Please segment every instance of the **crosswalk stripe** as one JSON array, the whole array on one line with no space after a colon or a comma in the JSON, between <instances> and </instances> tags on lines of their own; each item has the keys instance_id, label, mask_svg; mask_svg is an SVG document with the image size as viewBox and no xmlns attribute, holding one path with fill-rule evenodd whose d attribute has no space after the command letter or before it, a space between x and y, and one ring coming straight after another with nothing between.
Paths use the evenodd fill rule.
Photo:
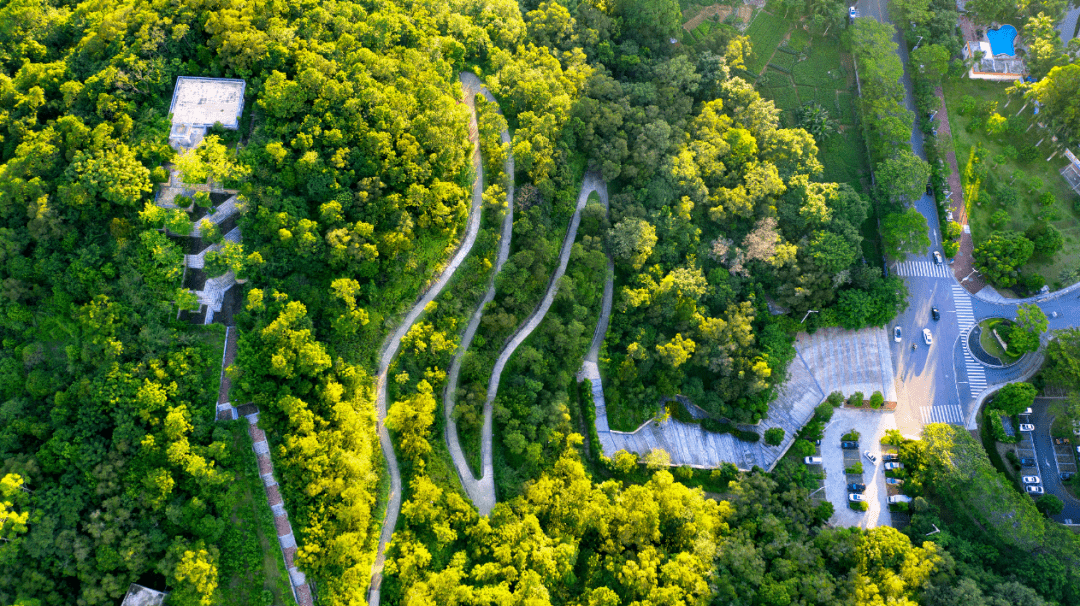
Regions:
<instances>
[{"instance_id":1,"label":"crosswalk stripe","mask_svg":"<svg viewBox=\"0 0 1080 606\"><path fill-rule=\"evenodd\" d=\"M945 265L927 261L904 261L896 264L894 268L896 275L911 277L927 277L946 278L950 276L949 268Z\"/></svg>"},{"instance_id":2,"label":"crosswalk stripe","mask_svg":"<svg viewBox=\"0 0 1080 606\"><path fill-rule=\"evenodd\" d=\"M940 406L928 406L920 408L920 414L924 424L937 423L964 424L962 407L958 405L942 405Z\"/></svg>"}]
</instances>

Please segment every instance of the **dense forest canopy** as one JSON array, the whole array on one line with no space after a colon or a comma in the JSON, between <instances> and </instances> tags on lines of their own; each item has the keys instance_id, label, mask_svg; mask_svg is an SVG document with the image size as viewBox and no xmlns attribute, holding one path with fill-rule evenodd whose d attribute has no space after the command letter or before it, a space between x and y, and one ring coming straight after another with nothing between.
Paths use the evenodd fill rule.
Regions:
<instances>
[{"instance_id":1,"label":"dense forest canopy","mask_svg":"<svg viewBox=\"0 0 1080 606\"><path fill-rule=\"evenodd\" d=\"M813 308L807 328L880 326L904 304L903 286L862 256L863 224L872 218L869 184L824 182L818 151L826 134L781 126L779 110L759 94L740 61L752 52L747 39L725 29L706 52L673 42L683 18L675 0L227 2L0 0L0 573L0 603L14 605L117 604L133 581L170 591L169 604L283 604L291 600L245 421L213 420L223 371L234 403L257 405L299 549L295 561L326 604L365 604L386 497L373 397L380 346L462 241L474 175L461 71L479 74L498 104L479 103L479 135L485 169L483 232L461 275L410 331L392 370L389 427L403 461L405 504L388 555L383 597L388 603L681 604L960 604L980 590L1006 604L1073 603L1073 576L1040 585L1073 558L1073 543L1039 525L1020 507L1036 538L1052 536L1056 548L1014 577L1007 569L1007 540L996 533L965 540L959 530L927 542L918 516L909 532L830 528L831 507L811 501L809 472L788 460L773 475L725 468L708 475L708 497L683 470L642 470L630 456L607 462L586 441L576 375L598 317L607 258L614 259L614 310L601 361L608 403L630 425L655 415L663 397L686 395L714 417L750 423L764 417L791 360L798 318ZM488 278L506 191L516 189L512 250L462 374L460 424L476 442L492 357L535 307L549 281L586 173L606 181L610 205L585 205L564 278L549 314L508 365L506 385L495 402L499 505L485 518L463 497L440 434L446 369ZM169 165L190 185L209 182L238 192L242 237L207 256L207 273L245 280L234 331L237 362L221 369L225 330L178 321L193 296L184 289L184 240L199 216L155 205L155 195L170 178ZM179 156L169 145L169 101L178 75L246 79L245 111L236 132L215 126L196 150ZM824 32L844 21L842 4L814 1L788 6ZM933 454L951 445L931 435L924 449L945 495L954 479ZM883 92L896 92L891 63L878 71ZM514 157L514 174L498 174L507 153ZM1033 89L1053 107L1057 88ZM496 142L504 126L514 135L508 146ZM898 112L886 135L907 126Z\"/></svg>"}]
</instances>

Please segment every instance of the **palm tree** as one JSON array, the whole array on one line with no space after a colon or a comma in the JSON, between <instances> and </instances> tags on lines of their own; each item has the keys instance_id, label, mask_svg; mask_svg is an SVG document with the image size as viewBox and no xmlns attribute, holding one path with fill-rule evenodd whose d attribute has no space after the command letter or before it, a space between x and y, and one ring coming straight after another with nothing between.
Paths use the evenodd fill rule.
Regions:
<instances>
[{"instance_id":1,"label":"palm tree","mask_svg":"<svg viewBox=\"0 0 1080 606\"><path fill-rule=\"evenodd\" d=\"M796 124L811 134L814 138L820 144L837 130L835 121L830 119L828 111L819 103L815 101L808 101L796 110Z\"/></svg>"}]
</instances>

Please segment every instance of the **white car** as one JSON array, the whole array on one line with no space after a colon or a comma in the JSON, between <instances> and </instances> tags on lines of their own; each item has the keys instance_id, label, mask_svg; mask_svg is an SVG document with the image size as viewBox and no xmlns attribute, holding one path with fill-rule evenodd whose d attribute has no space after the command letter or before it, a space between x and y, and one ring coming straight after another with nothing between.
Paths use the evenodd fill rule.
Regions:
<instances>
[{"instance_id":1,"label":"white car","mask_svg":"<svg viewBox=\"0 0 1080 606\"><path fill-rule=\"evenodd\" d=\"M863 495L855 493L849 493L849 500L853 502L863 502L866 500Z\"/></svg>"},{"instance_id":2,"label":"white car","mask_svg":"<svg viewBox=\"0 0 1080 606\"><path fill-rule=\"evenodd\" d=\"M1033 414L1033 410L1031 407L1027 407L1022 413L1019 414L1024 415L1028 415Z\"/></svg>"},{"instance_id":3,"label":"white car","mask_svg":"<svg viewBox=\"0 0 1080 606\"><path fill-rule=\"evenodd\" d=\"M924 328L922 332L923 332L924 341L928 346L932 344L932 335L929 329Z\"/></svg>"},{"instance_id":4,"label":"white car","mask_svg":"<svg viewBox=\"0 0 1080 606\"><path fill-rule=\"evenodd\" d=\"M851 6L849 9L849 18L853 20L856 18L857 14L855 6Z\"/></svg>"},{"instance_id":5,"label":"white car","mask_svg":"<svg viewBox=\"0 0 1080 606\"><path fill-rule=\"evenodd\" d=\"M877 460L875 456L869 451L864 451L864 455L867 459L876 464Z\"/></svg>"},{"instance_id":6,"label":"white car","mask_svg":"<svg viewBox=\"0 0 1080 606\"><path fill-rule=\"evenodd\" d=\"M1022 482L1025 484L1039 484L1042 482L1038 476L1022 476Z\"/></svg>"},{"instance_id":7,"label":"white car","mask_svg":"<svg viewBox=\"0 0 1080 606\"><path fill-rule=\"evenodd\" d=\"M904 467L902 463L894 462L886 463L883 466L885 470L903 469Z\"/></svg>"},{"instance_id":8,"label":"white car","mask_svg":"<svg viewBox=\"0 0 1080 606\"><path fill-rule=\"evenodd\" d=\"M1030 494L1043 494L1044 492L1043 487L1038 485L1026 485L1025 488L1026 492Z\"/></svg>"},{"instance_id":9,"label":"white car","mask_svg":"<svg viewBox=\"0 0 1080 606\"><path fill-rule=\"evenodd\" d=\"M888 501L890 504L901 503L899 502L909 503L912 501L912 497L905 495L896 495L888 497Z\"/></svg>"},{"instance_id":10,"label":"white car","mask_svg":"<svg viewBox=\"0 0 1080 606\"><path fill-rule=\"evenodd\" d=\"M1032 432L1036 429L1035 428L1033 424L1020 424L1019 426L1019 430L1023 432Z\"/></svg>"},{"instance_id":11,"label":"white car","mask_svg":"<svg viewBox=\"0 0 1080 606\"><path fill-rule=\"evenodd\" d=\"M900 327L896 326L894 329L894 341L897 342L901 342L902 338L902 332Z\"/></svg>"},{"instance_id":12,"label":"white car","mask_svg":"<svg viewBox=\"0 0 1080 606\"><path fill-rule=\"evenodd\" d=\"M805 464L810 465L820 465L822 462L822 458L819 456L807 456L804 460Z\"/></svg>"},{"instance_id":13,"label":"white car","mask_svg":"<svg viewBox=\"0 0 1080 606\"><path fill-rule=\"evenodd\" d=\"M943 262L941 253L937 251L934 251L933 256L936 264L942 264Z\"/></svg>"}]
</instances>

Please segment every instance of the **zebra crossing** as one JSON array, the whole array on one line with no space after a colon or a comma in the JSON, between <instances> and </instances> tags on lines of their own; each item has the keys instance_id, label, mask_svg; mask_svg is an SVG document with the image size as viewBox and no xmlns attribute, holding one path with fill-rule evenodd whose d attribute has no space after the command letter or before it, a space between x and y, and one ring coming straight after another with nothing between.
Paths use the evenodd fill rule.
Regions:
<instances>
[{"instance_id":1,"label":"zebra crossing","mask_svg":"<svg viewBox=\"0 0 1080 606\"><path fill-rule=\"evenodd\" d=\"M972 355L968 347L967 339L963 338L962 343L966 373L971 397L975 397L987 387L987 381L984 367ZM975 319L970 296L962 287L957 284L951 285L957 317L957 322L962 335L975 323Z\"/></svg>"},{"instance_id":2,"label":"zebra crossing","mask_svg":"<svg viewBox=\"0 0 1080 606\"><path fill-rule=\"evenodd\" d=\"M897 263L894 268L895 274L899 276L912 277L922 277L945 278L951 277L951 271L947 265L934 263L927 261L906 261Z\"/></svg>"},{"instance_id":3,"label":"zebra crossing","mask_svg":"<svg viewBox=\"0 0 1080 606\"><path fill-rule=\"evenodd\" d=\"M941 406L928 406L920 408L923 424L936 423L964 424L962 407L958 405L945 405Z\"/></svg>"}]
</instances>

